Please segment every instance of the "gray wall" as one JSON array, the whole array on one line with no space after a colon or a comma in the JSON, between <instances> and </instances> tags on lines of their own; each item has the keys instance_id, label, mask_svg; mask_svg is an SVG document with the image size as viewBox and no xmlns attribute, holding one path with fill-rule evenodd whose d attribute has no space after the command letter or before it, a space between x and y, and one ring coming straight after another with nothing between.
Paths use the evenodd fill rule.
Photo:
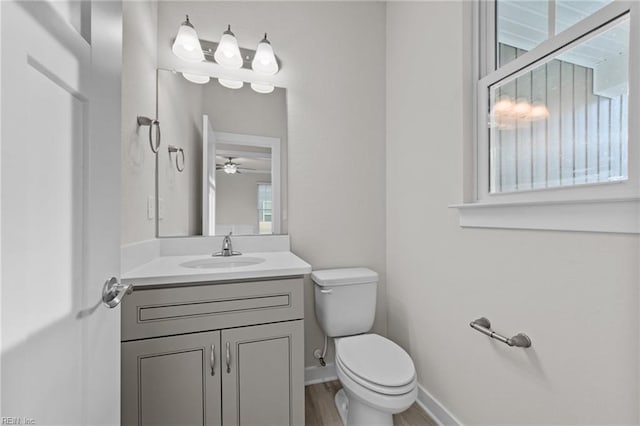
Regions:
<instances>
[{"instance_id":1,"label":"gray wall","mask_svg":"<svg viewBox=\"0 0 640 426\"><path fill-rule=\"evenodd\" d=\"M462 200L463 161L472 140L471 33L470 2L393 2L387 4L387 216L388 329L390 337L409 350L417 367L419 382L465 424L638 424L638 271L639 239L634 235L478 229L460 229L456 210L446 207ZM481 316L488 317L497 331L510 335L521 330L533 339L533 347L525 351L508 347L470 330L469 322Z\"/></svg>"}]
</instances>

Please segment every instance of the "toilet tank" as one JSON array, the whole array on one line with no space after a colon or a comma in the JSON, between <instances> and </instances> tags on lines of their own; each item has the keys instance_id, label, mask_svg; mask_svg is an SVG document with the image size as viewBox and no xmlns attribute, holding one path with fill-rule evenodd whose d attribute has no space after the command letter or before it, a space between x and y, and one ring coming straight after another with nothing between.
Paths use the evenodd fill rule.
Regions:
<instances>
[{"instance_id":1,"label":"toilet tank","mask_svg":"<svg viewBox=\"0 0 640 426\"><path fill-rule=\"evenodd\" d=\"M327 336L331 337L348 336L368 332L374 323L376 303L376 292L378 277L376 272L366 268L344 268L340 269L322 270L314 271L311 276L314 283L315 309L316 317L321 327Z\"/></svg>"}]
</instances>

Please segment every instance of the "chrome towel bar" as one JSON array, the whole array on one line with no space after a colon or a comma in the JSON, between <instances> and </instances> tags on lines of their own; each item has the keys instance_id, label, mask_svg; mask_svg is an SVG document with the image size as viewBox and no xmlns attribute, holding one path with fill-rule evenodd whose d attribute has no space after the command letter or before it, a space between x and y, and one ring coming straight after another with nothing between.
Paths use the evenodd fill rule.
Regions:
<instances>
[{"instance_id":1,"label":"chrome towel bar","mask_svg":"<svg viewBox=\"0 0 640 426\"><path fill-rule=\"evenodd\" d=\"M487 318L483 317L475 320L470 323L471 328L510 346L513 346L527 348L532 345L531 339L523 333L520 333L510 338L501 335L491 330L491 323Z\"/></svg>"}]
</instances>

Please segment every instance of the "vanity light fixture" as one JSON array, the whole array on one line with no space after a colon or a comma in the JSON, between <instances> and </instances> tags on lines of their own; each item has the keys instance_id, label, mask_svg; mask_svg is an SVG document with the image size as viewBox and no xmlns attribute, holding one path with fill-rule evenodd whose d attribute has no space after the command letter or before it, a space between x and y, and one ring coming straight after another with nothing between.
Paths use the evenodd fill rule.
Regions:
<instances>
[{"instance_id":1,"label":"vanity light fixture","mask_svg":"<svg viewBox=\"0 0 640 426\"><path fill-rule=\"evenodd\" d=\"M243 61L238 44L237 40L229 25L227 30L223 34L214 54L214 58L217 63L226 68L235 69L239 69L243 66Z\"/></svg>"},{"instance_id":2,"label":"vanity light fixture","mask_svg":"<svg viewBox=\"0 0 640 426\"><path fill-rule=\"evenodd\" d=\"M193 83L200 84L205 84L209 82L211 78L207 75L194 74L185 72L182 72L183 77L187 80Z\"/></svg>"},{"instance_id":3,"label":"vanity light fixture","mask_svg":"<svg viewBox=\"0 0 640 426\"><path fill-rule=\"evenodd\" d=\"M251 82L251 87L255 92L263 94L268 94L273 92L274 90L274 85L269 83L259 83Z\"/></svg>"},{"instance_id":4,"label":"vanity light fixture","mask_svg":"<svg viewBox=\"0 0 640 426\"><path fill-rule=\"evenodd\" d=\"M236 80L228 79L218 78L218 82L223 86L230 89L239 89L243 87L244 82L240 80Z\"/></svg>"},{"instance_id":5,"label":"vanity light fixture","mask_svg":"<svg viewBox=\"0 0 640 426\"><path fill-rule=\"evenodd\" d=\"M172 47L172 50L175 55L181 59L188 62L201 62L205 60L201 45L197 34L193 26L190 22L188 14L186 15L186 19L180 26L175 40Z\"/></svg>"},{"instance_id":6,"label":"vanity light fixture","mask_svg":"<svg viewBox=\"0 0 640 426\"><path fill-rule=\"evenodd\" d=\"M267 38L267 33L265 33L264 37L258 44L251 66L256 73L267 75L273 75L277 73L279 69L277 61L272 47L270 42Z\"/></svg>"}]
</instances>

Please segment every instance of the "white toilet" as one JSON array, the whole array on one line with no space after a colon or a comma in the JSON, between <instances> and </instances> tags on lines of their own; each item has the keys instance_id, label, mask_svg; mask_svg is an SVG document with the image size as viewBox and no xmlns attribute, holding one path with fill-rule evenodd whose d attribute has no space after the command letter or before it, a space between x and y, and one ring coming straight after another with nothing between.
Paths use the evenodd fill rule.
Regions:
<instances>
[{"instance_id":1,"label":"white toilet","mask_svg":"<svg viewBox=\"0 0 640 426\"><path fill-rule=\"evenodd\" d=\"M335 402L344 426L356 426L393 425L392 415L404 411L413 404L417 396L417 382L414 365L410 357L400 346L381 336L374 334L366 334L372 327L375 315L376 293L378 273L366 268L347 268L315 271L311 274L315 285L315 299L316 317L327 336L335 338L337 375L343 387L336 395Z\"/></svg>"}]
</instances>

